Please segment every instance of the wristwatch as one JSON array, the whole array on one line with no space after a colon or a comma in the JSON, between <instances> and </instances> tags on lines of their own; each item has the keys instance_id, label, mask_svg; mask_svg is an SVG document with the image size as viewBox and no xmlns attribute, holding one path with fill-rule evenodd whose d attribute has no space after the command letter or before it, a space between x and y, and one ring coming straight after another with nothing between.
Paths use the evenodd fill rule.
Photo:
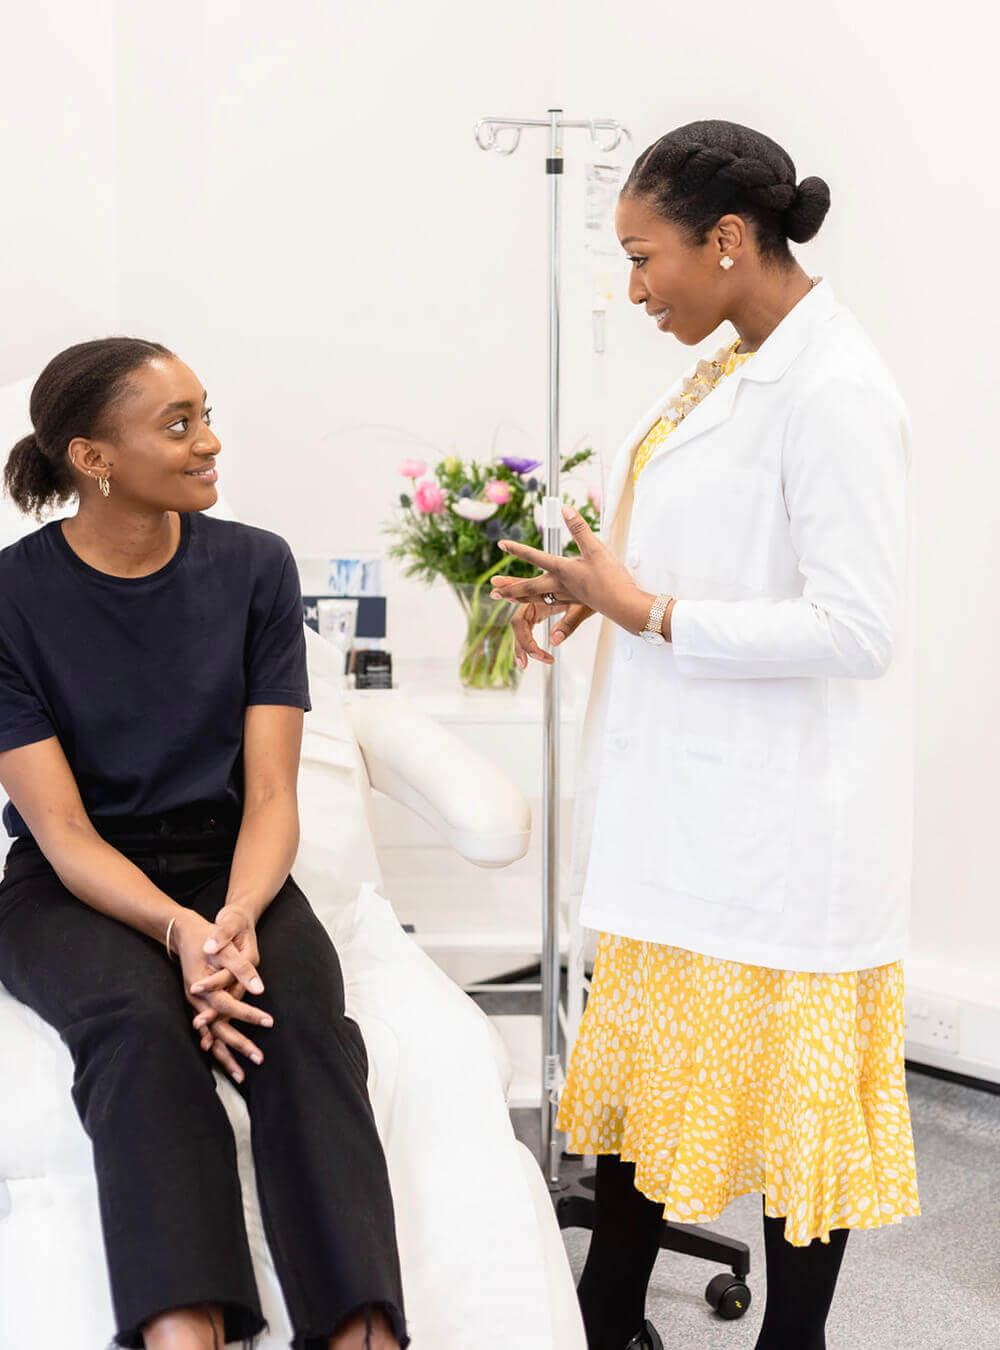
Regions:
<instances>
[{"instance_id":1,"label":"wristwatch","mask_svg":"<svg viewBox=\"0 0 1000 1350\"><path fill-rule=\"evenodd\" d=\"M666 638L661 631L661 627L665 611L672 597L667 594L658 594L653 603L645 627L639 635L650 645L662 645L666 643Z\"/></svg>"}]
</instances>

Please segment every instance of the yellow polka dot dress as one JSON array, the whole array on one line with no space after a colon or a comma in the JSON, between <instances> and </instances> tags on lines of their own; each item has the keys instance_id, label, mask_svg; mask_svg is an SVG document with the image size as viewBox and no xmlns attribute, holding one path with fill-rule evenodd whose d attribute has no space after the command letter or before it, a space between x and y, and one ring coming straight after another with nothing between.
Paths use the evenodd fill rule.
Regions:
<instances>
[{"instance_id":1,"label":"yellow polka dot dress","mask_svg":"<svg viewBox=\"0 0 1000 1350\"><path fill-rule=\"evenodd\" d=\"M672 946L600 932L589 995L560 1096L557 1127L566 1132L568 1151L584 1154L616 1153L635 1164L635 1186L664 1207L664 1218L682 1222L714 1221L735 1197L760 1191L768 1216L786 1218L785 1236L795 1247L828 1240L830 1229L875 1227L920 1214L904 1065L902 963L838 974L778 970L714 958ZM634 478L675 423L661 418L635 452ZM736 355L731 347L721 367L725 375L753 353Z\"/></svg>"}]
</instances>

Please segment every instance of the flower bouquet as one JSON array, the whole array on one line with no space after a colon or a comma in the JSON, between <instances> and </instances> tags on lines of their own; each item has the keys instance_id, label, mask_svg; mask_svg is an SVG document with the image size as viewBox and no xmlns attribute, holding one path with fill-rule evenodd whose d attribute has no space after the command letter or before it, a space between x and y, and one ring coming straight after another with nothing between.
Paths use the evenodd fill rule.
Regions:
<instances>
[{"instance_id":1,"label":"flower bouquet","mask_svg":"<svg viewBox=\"0 0 1000 1350\"><path fill-rule=\"evenodd\" d=\"M400 494L395 516L380 528L397 539L387 550L388 556L405 561L404 574L431 582L439 576L449 584L467 616L467 629L461 652L459 677L466 690L515 690L522 672L514 659L514 640L510 622L517 603L489 597L491 577L500 572L530 578L538 569L496 547L502 537L543 549L541 505L546 486L533 474L542 461L507 456L483 465L451 456L440 461L432 478L427 478L427 462L408 458L398 471L412 482L414 490ZM573 502L592 529L599 529L600 491L591 488L583 505ZM561 473L568 473L589 461L595 453L589 447L562 458ZM564 545L564 557L580 553L572 538Z\"/></svg>"}]
</instances>

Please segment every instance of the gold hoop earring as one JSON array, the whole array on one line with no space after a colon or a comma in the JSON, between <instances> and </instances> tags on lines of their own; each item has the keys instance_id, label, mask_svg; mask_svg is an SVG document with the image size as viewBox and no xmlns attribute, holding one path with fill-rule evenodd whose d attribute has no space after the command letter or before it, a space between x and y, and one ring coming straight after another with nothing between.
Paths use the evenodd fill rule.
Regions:
<instances>
[{"instance_id":1,"label":"gold hoop earring","mask_svg":"<svg viewBox=\"0 0 1000 1350\"><path fill-rule=\"evenodd\" d=\"M727 269L730 268L734 265L734 261L730 256L725 256L720 259L720 266Z\"/></svg>"}]
</instances>

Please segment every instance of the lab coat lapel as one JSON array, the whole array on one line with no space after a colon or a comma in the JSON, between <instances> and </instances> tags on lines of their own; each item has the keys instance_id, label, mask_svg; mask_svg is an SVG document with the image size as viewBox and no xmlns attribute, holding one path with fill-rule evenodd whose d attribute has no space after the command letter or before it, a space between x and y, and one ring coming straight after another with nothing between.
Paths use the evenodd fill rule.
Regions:
<instances>
[{"instance_id":1,"label":"lab coat lapel","mask_svg":"<svg viewBox=\"0 0 1000 1350\"><path fill-rule=\"evenodd\" d=\"M648 432L664 413L667 405L682 388L686 376L682 376L643 416L622 443L612 462L604 495L600 532L605 543L617 553L616 541L627 521L616 519L626 498L630 499L631 470L636 450ZM719 424L728 417L732 409L740 373L738 369L709 392L682 420L654 451L647 463L677 449L695 436Z\"/></svg>"},{"instance_id":2,"label":"lab coat lapel","mask_svg":"<svg viewBox=\"0 0 1000 1350\"><path fill-rule=\"evenodd\" d=\"M675 395L683 388L686 373L680 377L639 420L622 443L611 464L601 519L601 533L607 543L617 534L616 516L621 504L637 448L653 425L658 421ZM691 410L655 450L647 463L675 450L695 436L719 424L728 417L732 409L740 373L739 368L714 388Z\"/></svg>"},{"instance_id":3,"label":"lab coat lapel","mask_svg":"<svg viewBox=\"0 0 1000 1350\"><path fill-rule=\"evenodd\" d=\"M616 516L621 505L625 488L629 479L635 451L649 430L660 417L667 404L681 387L683 380L683 375L665 392L657 400L636 423L619 447L612 461L603 493L600 523L600 533L605 542L609 542L616 524Z\"/></svg>"},{"instance_id":4,"label":"lab coat lapel","mask_svg":"<svg viewBox=\"0 0 1000 1350\"><path fill-rule=\"evenodd\" d=\"M647 466L664 455L674 452L695 437L717 426L728 418L733 408L737 390L743 374L742 368L738 367L726 376L699 401L683 418L663 441L655 448L647 461Z\"/></svg>"}]
</instances>

